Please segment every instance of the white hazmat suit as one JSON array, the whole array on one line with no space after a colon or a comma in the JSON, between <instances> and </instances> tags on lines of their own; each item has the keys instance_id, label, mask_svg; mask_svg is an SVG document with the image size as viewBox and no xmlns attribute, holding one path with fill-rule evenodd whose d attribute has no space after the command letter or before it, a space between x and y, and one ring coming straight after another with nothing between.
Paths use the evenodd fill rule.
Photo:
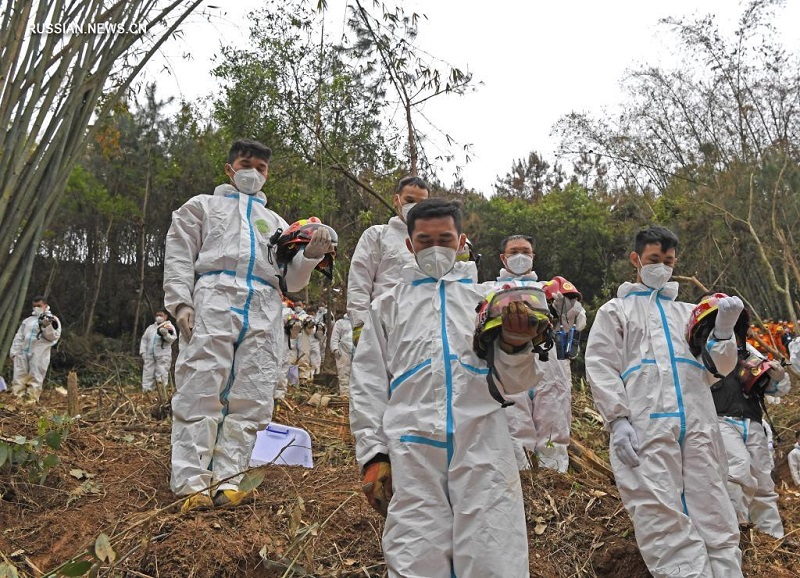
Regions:
<instances>
[{"instance_id":1,"label":"white hazmat suit","mask_svg":"<svg viewBox=\"0 0 800 578\"><path fill-rule=\"evenodd\" d=\"M239 478L234 476L247 468L257 431L264 428L271 419L274 387L279 381L285 346L277 269L269 255L268 241L278 228L287 229L287 223L267 207L264 193L247 196L228 184L218 186L212 195L196 195L174 212L166 243L164 283L166 309L174 316L182 303L194 306L195 326L190 339L183 335L175 370L176 392L172 400L173 416L171 489L178 495L191 494L228 477L233 478L219 486L220 490L237 488ZM289 265L285 280L289 291L298 291L304 287L319 259L307 259L300 250Z\"/></svg>"},{"instance_id":2,"label":"white hazmat suit","mask_svg":"<svg viewBox=\"0 0 800 578\"><path fill-rule=\"evenodd\" d=\"M741 552L738 546L740 537L735 515L725 488L726 456L719 430L709 385L717 380L692 356L684 336L693 304L675 301L679 284L671 282L658 292L640 283L625 283L618 288L617 297L600 307L590 333L586 353L586 369L595 404L608 425L620 418L629 418L639 442L639 466L626 466L614 450L610 451L611 463L622 500L632 519L640 552L654 577L741 577ZM727 374L735 367L737 355L735 339L719 341L710 338L706 346L720 373Z\"/></svg>"},{"instance_id":3,"label":"white hazmat suit","mask_svg":"<svg viewBox=\"0 0 800 578\"><path fill-rule=\"evenodd\" d=\"M788 463L792 479L795 485L800 488L800 441L793 446L788 455Z\"/></svg>"},{"instance_id":4,"label":"white hazmat suit","mask_svg":"<svg viewBox=\"0 0 800 578\"><path fill-rule=\"evenodd\" d=\"M59 340L62 329L60 320L50 313L50 309L48 305L43 312L34 311L21 323L15 335L9 352L13 362L13 377L11 385L11 391L16 397L25 398L31 402L37 402L41 395L44 379L49 366L51 349ZM49 314L53 316L48 322L44 322L39 318L43 314Z\"/></svg>"},{"instance_id":5,"label":"white hazmat suit","mask_svg":"<svg viewBox=\"0 0 800 578\"><path fill-rule=\"evenodd\" d=\"M393 496L389 504L383 539L384 552L390 577L462 578L525 577L529 575L527 538L520 480L503 408L488 394L486 362L478 358L471 347L477 305L492 288L474 284L469 264L456 263L455 268L438 280L425 276L416 266L405 269L403 281L373 303L353 360L350 406L351 427L356 440L356 457L361 467L378 454L387 454L391 459ZM495 344L495 364L505 393L528 390L540 378L530 344L520 353L509 356Z\"/></svg>"},{"instance_id":6,"label":"white hazmat suit","mask_svg":"<svg viewBox=\"0 0 800 578\"><path fill-rule=\"evenodd\" d=\"M735 377L729 376L716 384L714 390L715 402L718 396L721 401L717 408L720 430L727 454L728 471L727 486L730 498L740 524L754 524L756 528L776 538L783 538L784 530L778 509L778 497L771 474L773 463L768 444L767 426L762 421L762 410L757 396L745 397L740 383ZM789 392L791 385L789 375L780 367L769 371L771 376L775 372L780 375L778 379L772 379L767 385L764 392L778 399ZM748 354L764 358L755 348L747 344Z\"/></svg>"},{"instance_id":7,"label":"white hazmat suit","mask_svg":"<svg viewBox=\"0 0 800 578\"><path fill-rule=\"evenodd\" d=\"M157 383L168 384L169 372L172 360L172 344L177 338L177 333L173 325L168 320L160 323L154 323L148 326L141 338L139 352L143 360L142 387L143 391L154 391Z\"/></svg>"},{"instance_id":8,"label":"white hazmat suit","mask_svg":"<svg viewBox=\"0 0 800 578\"><path fill-rule=\"evenodd\" d=\"M337 368L339 396L349 396L349 385L351 370L351 365L353 354L352 331L352 325L347 314L342 318L337 320L333 327L330 342L330 348L335 357Z\"/></svg>"},{"instance_id":9,"label":"white hazmat suit","mask_svg":"<svg viewBox=\"0 0 800 578\"><path fill-rule=\"evenodd\" d=\"M370 304L373 300L393 287L401 280L403 267L415 265L414 256L407 248L405 242L408 237L407 225L400 217L394 216L385 224L371 226L362 233L353 254L348 275L347 300L347 308L353 327L363 326L367 316Z\"/></svg>"}]
</instances>

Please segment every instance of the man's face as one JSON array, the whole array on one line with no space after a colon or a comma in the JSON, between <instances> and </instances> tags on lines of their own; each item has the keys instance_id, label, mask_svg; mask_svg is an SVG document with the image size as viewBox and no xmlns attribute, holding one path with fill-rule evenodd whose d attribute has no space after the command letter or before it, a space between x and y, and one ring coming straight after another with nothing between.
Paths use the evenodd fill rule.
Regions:
<instances>
[{"instance_id":1,"label":"man's face","mask_svg":"<svg viewBox=\"0 0 800 578\"><path fill-rule=\"evenodd\" d=\"M641 283L641 266L662 263L672 268L677 264L676 249L673 247L663 252L660 242L645 245L641 255L637 254L634 250L630 255L630 261L637 269L637 280Z\"/></svg>"},{"instance_id":2,"label":"man's face","mask_svg":"<svg viewBox=\"0 0 800 578\"><path fill-rule=\"evenodd\" d=\"M268 177L268 170L269 166L266 160L253 156L248 157L240 156L235 159L233 163L225 165L225 171L233 183L233 177L234 173L242 169L254 168L266 178Z\"/></svg>"},{"instance_id":3,"label":"man's face","mask_svg":"<svg viewBox=\"0 0 800 578\"><path fill-rule=\"evenodd\" d=\"M42 301L33 301L32 303L32 307L35 308L40 307L43 311L47 306L46 302Z\"/></svg>"},{"instance_id":4,"label":"man's face","mask_svg":"<svg viewBox=\"0 0 800 578\"><path fill-rule=\"evenodd\" d=\"M505 252L501 254L501 260L504 266L507 266L507 257L516 254L522 254L529 255L532 259L535 255L531 243L525 239L520 238L510 240L506 243Z\"/></svg>"},{"instance_id":5,"label":"man's face","mask_svg":"<svg viewBox=\"0 0 800 578\"><path fill-rule=\"evenodd\" d=\"M449 217L439 217L424 219L417 219L414 223L414 230L410 239L406 240L407 248L414 253L418 253L424 249L435 246L447 247L457 250L465 245L466 235L458 233L453 218Z\"/></svg>"},{"instance_id":6,"label":"man's face","mask_svg":"<svg viewBox=\"0 0 800 578\"><path fill-rule=\"evenodd\" d=\"M414 185L406 185L400 192L394 195L393 202L398 215L402 215L402 206L411 203L418 203L429 198L429 191L418 186Z\"/></svg>"}]
</instances>

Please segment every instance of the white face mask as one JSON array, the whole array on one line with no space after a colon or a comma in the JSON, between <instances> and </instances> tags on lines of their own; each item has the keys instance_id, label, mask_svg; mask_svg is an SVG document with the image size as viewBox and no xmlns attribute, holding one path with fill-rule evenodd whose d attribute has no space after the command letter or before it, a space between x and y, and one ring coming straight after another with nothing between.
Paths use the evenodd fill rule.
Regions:
<instances>
[{"instance_id":1,"label":"white face mask","mask_svg":"<svg viewBox=\"0 0 800 578\"><path fill-rule=\"evenodd\" d=\"M426 274L436 279L439 279L449 272L454 266L456 258L456 250L448 247L436 246L426 248L415 254L417 263L420 269Z\"/></svg>"},{"instance_id":2,"label":"white face mask","mask_svg":"<svg viewBox=\"0 0 800 578\"><path fill-rule=\"evenodd\" d=\"M533 256L522 253L516 253L506 257L506 266L507 270L514 274L519 275L527 273L532 269Z\"/></svg>"},{"instance_id":3,"label":"white face mask","mask_svg":"<svg viewBox=\"0 0 800 578\"><path fill-rule=\"evenodd\" d=\"M155 322L159 324L164 322L165 320L163 316L156 316L155 318Z\"/></svg>"},{"instance_id":4,"label":"white face mask","mask_svg":"<svg viewBox=\"0 0 800 578\"><path fill-rule=\"evenodd\" d=\"M659 289L663 288L672 276L673 268L662 263L654 264L643 265L640 270L640 276L643 284L653 289L659 290Z\"/></svg>"},{"instance_id":5,"label":"white face mask","mask_svg":"<svg viewBox=\"0 0 800 578\"><path fill-rule=\"evenodd\" d=\"M233 180L236 187L240 192L248 195L252 195L260 191L266 181L266 177L254 168L249 168L247 169L241 169L235 172L234 175Z\"/></svg>"},{"instance_id":6,"label":"white face mask","mask_svg":"<svg viewBox=\"0 0 800 578\"><path fill-rule=\"evenodd\" d=\"M45 311L44 307L38 307L38 306L33 308L33 315L38 315L36 316L43 314Z\"/></svg>"},{"instance_id":7,"label":"white face mask","mask_svg":"<svg viewBox=\"0 0 800 578\"><path fill-rule=\"evenodd\" d=\"M405 222L407 220L407 216L410 211L417 203L408 203L401 206L401 210L402 218Z\"/></svg>"}]
</instances>

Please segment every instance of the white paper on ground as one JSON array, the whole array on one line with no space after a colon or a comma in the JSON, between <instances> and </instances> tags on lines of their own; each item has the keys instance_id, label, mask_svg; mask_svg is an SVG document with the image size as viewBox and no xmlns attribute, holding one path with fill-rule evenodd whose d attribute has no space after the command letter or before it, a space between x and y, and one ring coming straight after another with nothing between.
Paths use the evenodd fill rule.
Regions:
<instances>
[{"instance_id":1,"label":"white paper on ground","mask_svg":"<svg viewBox=\"0 0 800 578\"><path fill-rule=\"evenodd\" d=\"M287 465L298 465L308 468L313 468L313 464L310 435L306 430L271 422L266 429L258 432L255 446L251 455L250 466L257 466L266 464Z\"/></svg>"}]
</instances>

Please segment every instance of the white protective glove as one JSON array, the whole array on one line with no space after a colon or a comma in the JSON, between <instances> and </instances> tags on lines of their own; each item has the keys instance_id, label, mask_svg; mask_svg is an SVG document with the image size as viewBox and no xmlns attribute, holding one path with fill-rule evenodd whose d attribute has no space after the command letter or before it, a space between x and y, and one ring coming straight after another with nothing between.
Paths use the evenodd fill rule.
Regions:
<instances>
[{"instance_id":1,"label":"white protective glove","mask_svg":"<svg viewBox=\"0 0 800 578\"><path fill-rule=\"evenodd\" d=\"M327 253L331 252L333 249L330 233L326 227L319 227L313 234L311 240L306 246L304 253L306 258L311 259L320 259Z\"/></svg>"},{"instance_id":2,"label":"white protective glove","mask_svg":"<svg viewBox=\"0 0 800 578\"><path fill-rule=\"evenodd\" d=\"M639 449L639 444L638 437L633 427L627 417L621 417L613 421L611 425L610 447L612 451L616 452L617 456L622 463L630 467L635 467L639 465L640 461L637 453Z\"/></svg>"},{"instance_id":3,"label":"white protective glove","mask_svg":"<svg viewBox=\"0 0 800 578\"><path fill-rule=\"evenodd\" d=\"M195 322L195 312L193 307L183 304L178 310L176 316L176 322L181 334L185 336L186 341L189 341L192 335Z\"/></svg>"},{"instance_id":4,"label":"white protective glove","mask_svg":"<svg viewBox=\"0 0 800 578\"><path fill-rule=\"evenodd\" d=\"M742 300L737 296L719 298L718 305L718 310L713 333L713 337L720 340L730 339L733 335L734 326L740 315L744 307Z\"/></svg>"},{"instance_id":5,"label":"white protective glove","mask_svg":"<svg viewBox=\"0 0 800 578\"><path fill-rule=\"evenodd\" d=\"M577 318L581 311L581 307L577 299L565 297L561 292L557 292L554 296L553 301L553 308L560 318L562 325L569 327L575 324Z\"/></svg>"},{"instance_id":6,"label":"white protective glove","mask_svg":"<svg viewBox=\"0 0 800 578\"><path fill-rule=\"evenodd\" d=\"M769 362L770 367L771 367L768 371L769 376L773 382L779 382L783 380L785 376L785 371L779 362L773 360Z\"/></svg>"}]
</instances>

